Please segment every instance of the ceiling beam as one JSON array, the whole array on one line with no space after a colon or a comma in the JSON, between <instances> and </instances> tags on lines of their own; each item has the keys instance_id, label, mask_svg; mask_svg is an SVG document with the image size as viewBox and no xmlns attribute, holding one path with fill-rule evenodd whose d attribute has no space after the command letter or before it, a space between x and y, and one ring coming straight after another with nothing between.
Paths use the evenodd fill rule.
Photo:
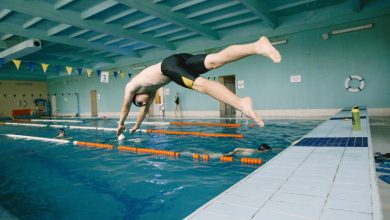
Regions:
<instances>
[{"instance_id":1,"label":"ceiling beam","mask_svg":"<svg viewBox=\"0 0 390 220\"><path fill-rule=\"evenodd\" d=\"M200 16L211 13L215 11L221 10L227 8L240 4L241 3L236 0L233 1L221 4L215 6L209 7L205 9L201 10L191 13L186 16L188 18L192 18Z\"/></svg>"},{"instance_id":2,"label":"ceiling beam","mask_svg":"<svg viewBox=\"0 0 390 220\"><path fill-rule=\"evenodd\" d=\"M123 44L118 47L121 48L125 48L130 46L135 45L138 43L136 42L128 42L130 43Z\"/></svg>"},{"instance_id":3,"label":"ceiling beam","mask_svg":"<svg viewBox=\"0 0 390 220\"><path fill-rule=\"evenodd\" d=\"M108 58L116 56L119 56L116 54L109 54L104 56L104 57Z\"/></svg>"},{"instance_id":4,"label":"ceiling beam","mask_svg":"<svg viewBox=\"0 0 390 220\"><path fill-rule=\"evenodd\" d=\"M36 24L42 20L43 20L42 18L38 17L33 17L33 18L29 20L22 25L23 28L26 29L31 27Z\"/></svg>"},{"instance_id":5,"label":"ceiling beam","mask_svg":"<svg viewBox=\"0 0 390 220\"><path fill-rule=\"evenodd\" d=\"M4 34L1 38L2 41L6 41L5 40L9 39L15 35L11 34Z\"/></svg>"},{"instance_id":6,"label":"ceiling beam","mask_svg":"<svg viewBox=\"0 0 390 220\"><path fill-rule=\"evenodd\" d=\"M118 4L119 3L113 0L107 0L105 1L100 3L92 7L81 12L81 19L83 19L84 20L89 18L110 8Z\"/></svg>"},{"instance_id":7,"label":"ceiling beam","mask_svg":"<svg viewBox=\"0 0 390 220\"><path fill-rule=\"evenodd\" d=\"M150 35L146 34L140 34L138 31L130 29L123 29L122 25L116 24L105 24L98 20L94 20L90 19L84 20L81 19L80 13L69 10L62 10L61 13L54 9L52 5L46 2L40 1L11 0L0 0L0 7L7 8L11 10L14 10L20 13L27 14L33 16L41 17L45 19L55 21L61 23L67 24L84 29L87 29L102 33L113 35L118 37L122 37L131 40L137 40L165 49L173 50L176 48L173 44L162 39L157 39Z\"/></svg>"},{"instance_id":8,"label":"ceiling beam","mask_svg":"<svg viewBox=\"0 0 390 220\"><path fill-rule=\"evenodd\" d=\"M12 11L8 9L4 9L0 11L0 20L1 20L11 13Z\"/></svg>"},{"instance_id":9,"label":"ceiling beam","mask_svg":"<svg viewBox=\"0 0 390 220\"><path fill-rule=\"evenodd\" d=\"M127 29L135 26L146 22L152 20L156 18L155 16L146 16L146 17L132 21L124 25L123 26L124 29Z\"/></svg>"},{"instance_id":10,"label":"ceiling beam","mask_svg":"<svg viewBox=\"0 0 390 220\"><path fill-rule=\"evenodd\" d=\"M69 38L75 38L84 34L90 31L91 30L85 29L83 29L81 30L69 35Z\"/></svg>"},{"instance_id":11,"label":"ceiling beam","mask_svg":"<svg viewBox=\"0 0 390 220\"><path fill-rule=\"evenodd\" d=\"M211 23L222 20L237 16L244 14L246 14L252 12L248 9L241 9L243 10L238 10L233 12L224 14L220 16L213 17L202 21L201 24L206 24Z\"/></svg>"},{"instance_id":12,"label":"ceiling beam","mask_svg":"<svg viewBox=\"0 0 390 220\"><path fill-rule=\"evenodd\" d=\"M259 16L262 21L268 26L272 28L278 27L277 26L277 17L271 14L269 6L264 2L266 1L252 0L239 0L243 5L252 11L255 15Z\"/></svg>"},{"instance_id":13,"label":"ceiling beam","mask_svg":"<svg viewBox=\"0 0 390 220\"><path fill-rule=\"evenodd\" d=\"M183 3L177 5L171 8L172 11L178 11L192 6L206 1L207 0L189 0L191 1L187 1Z\"/></svg>"},{"instance_id":14,"label":"ceiling beam","mask_svg":"<svg viewBox=\"0 0 390 220\"><path fill-rule=\"evenodd\" d=\"M116 43L124 40L124 38L117 38L110 40L104 43L106 45L108 45Z\"/></svg>"},{"instance_id":15,"label":"ceiling beam","mask_svg":"<svg viewBox=\"0 0 390 220\"><path fill-rule=\"evenodd\" d=\"M58 2L54 4L54 9L58 9L57 10L62 8L66 6L75 1L76 0L62 0L58 1Z\"/></svg>"},{"instance_id":16,"label":"ceiling beam","mask_svg":"<svg viewBox=\"0 0 390 220\"><path fill-rule=\"evenodd\" d=\"M292 3L284 4L274 8L270 9L270 12L277 12L289 9L291 8L303 6L307 4L314 3L318 0L298 0L300 1L296 1Z\"/></svg>"},{"instance_id":17,"label":"ceiling beam","mask_svg":"<svg viewBox=\"0 0 390 220\"><path fill-rule=\"evenodd\" d=\"M217 30L220 29L226 28L228 27L235 26L245 23L249 22L254 21L260 20L261 19L256 16L253 16L253 17L241 19L238 19L234 21L218 25L213 27L213 29Z\"/></svg>"},{"instance_id":18,"label":"ceiling beam","mask_svg":"<svg viewBox=\"0 0 390 220\"><path fill-rule=\"evenodd\" d=\"M157 17L163 20L168 21L177 25L183 27L200 34L208 38L215 39L219 39L219 36L217 32L206 26L200 24L199 22L188 19L184 14L180 13L172 12L169 7L161 4L155 4L151 1L143 0L116 0L119 2L130 7L135 8L146 13Z\"/></svg>"},{"instance_id":19,"label":"ceiling beam","mask_svg":"<svg viewBox=\"0 0 390 220\"><path fill-rule=\"evenodd\" d=\"M172 23L168 22L163 23L158 25L156 25L142 29L138 32L143 33L144 33L159 29L167 26L172 25Z\"/></svg>"},{"instance_id":20,"label":"ceiling beam","mask_svg":"<svg viewBox=\"0 0 390 220\"><path fill-rule=\"evenodd\" d=\"M164 32L154 35L156 37L161 37L176 33L180 31L186 30L184 29L186 28L178 27L180 28L176 28L174 29L168 30Z\"/></svg>"},{"instance_id":21,"label":"ceiling beam","mask_svg":"<svg viewBox=\"0 0 390 220\"><path fill-rule=\"evenodd\" d=\"M105 51L99 51L92 53L92 54L96 56L106 53Z\"/></svg>"},{"instance_id":22,"label":"ceiling beam","mask_svg":"<svg viewBox=\"0 0 390 220\"><path fill-rule=\"evenodd\" d=\"M109 35L105 34L100 34L98 35L97 35L88 39L89 42L92 42L103 38Z\"/></svg>"},{"instance_id":23,"label":"ceiling beam","mask_svg":"<svg viewBox=\"0 0 390 220\"><path fill-rule=\"evenodd\" d=\"M170 38L168 38L168 41L172 41L179 40L184 38L191 37L197 35L197 33L187 33L185 34L174 36Z\"/></svg>"},{"instance_id":24,"label":"ceiling beam","mask_svg":"<svg viewBox=\"0 0 390 220\"><path fill-rule=\"evenodd\" d=\"M29 38L34 38L51 42L59 43L77 47L81 48L85 48L95 50L101 50L109 52L114 52L122 55L136 57L140 56L136 53L131 51L118 48L91 42L83 39L71 39L65 36L48 36L46 31L35 29L25 29L13 23L5 22L0 22L0 29L5 32L19 36L23 36Z\"/></svg>"},{"instance_id":25,"label":"ceiling beam","mask_svg":"<svg viewBox=\"0 0 390 220\"><path fill-rule=\"evenodd\" d=\"M123 11L105 19L104 20L103 22L105 23L109 23L124 17L134 13L138 11L139 10L133 9L130 9Z\"/></svg>"},{"instance_id":26,"label":"ceiling beam","mask_svg":"<svg viewBox=\"0 0 390 220\"><path fill-rule=\"evenodd\" d=\"M52 36L57 34L71 27L71 25L65 24L60 24L51 28L47 31L48 36Z\"/></svg>"}]
</instances>

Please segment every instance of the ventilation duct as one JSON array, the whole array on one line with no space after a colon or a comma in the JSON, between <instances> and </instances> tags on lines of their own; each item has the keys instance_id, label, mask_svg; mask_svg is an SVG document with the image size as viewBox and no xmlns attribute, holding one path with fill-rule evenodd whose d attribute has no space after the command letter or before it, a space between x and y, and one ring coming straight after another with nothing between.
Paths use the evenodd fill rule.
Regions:
<instances>
[{"instance_id":1,"label":"ventilation duct","mask_svg":"<svg viewBox=\"0 0 390 220\"><path fill-rule=\"evenodd\" d=\"M0 58L6 58L5 64L7 62L8 62L13 59L17 59L28 55L33 53L41 49L41 41L39 40L30 39L16 45L9 48L1 52L0 53Z\"/></svg>"}]
</instances>

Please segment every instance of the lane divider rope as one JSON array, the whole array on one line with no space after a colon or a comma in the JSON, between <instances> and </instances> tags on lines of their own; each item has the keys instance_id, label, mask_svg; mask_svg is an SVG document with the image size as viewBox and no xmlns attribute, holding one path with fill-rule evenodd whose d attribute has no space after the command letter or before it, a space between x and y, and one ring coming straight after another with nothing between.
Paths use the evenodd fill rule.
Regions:
<instances>
[{"instance_id":1,"label":"lane divider rope","mask_svg":"<svg viewBox=\"0 0 390 220\"><path fill-rule=\"evenodd\" d=\"M142 129L138 129L137 132L150 133L166 134L171 135L190 135L194 136L211 137L221 137L238 138L242 138L245 136L242 134L238 134L216 133L194 132L184 131L164 130ZM92 130L111 131L115 131L118 129L114 128L99 127L87 126L81 126L69 125L71 126L63 125L55 125L39 124L25 123L5 122L0 123L1 124L6 125L21 126L42 127L66 128L73 129Z\"/></svg>"},{"instance_id":2,"label":"lane divider rope","mask_svg":"<svg viewBox=\"0 0 390 220\"><path fill-rule=\"evenodd\" d=\"M130 146L118 146L118 151L124 151L136 153L143 153L173 157L178 157L181 155L180 152L164 150L155 149L151 148L139 148ZM52 142L62 144L67 144L71 142L70 140L66 140L53 138L47 138L43 137L31 136L11 134L3 134L6 136L12 138L19 139L34 140L48 142ZM78 141L72 141L73 145L101 148L110 150L114 150L114 145L101 143L92 142ZM243 157L239 159L241 163L250 164L254 164L258 165L262 164L262 159L256 158ZM207 162L211 157L207 154L201 154L196 153L192 156L197 162L200 158ZM225 162L233 162L233 157L231 156L224 155L220 157L220 161Z\"/></svg>"}]
</instances>

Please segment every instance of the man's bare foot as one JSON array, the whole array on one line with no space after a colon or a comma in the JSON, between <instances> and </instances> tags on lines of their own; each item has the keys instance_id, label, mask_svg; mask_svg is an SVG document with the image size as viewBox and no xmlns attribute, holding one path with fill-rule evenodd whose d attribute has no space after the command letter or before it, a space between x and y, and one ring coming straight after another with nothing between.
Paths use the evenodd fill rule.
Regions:
<instances>
[{"instance_id":1,"label":"man's bare foot","mask_svg":"<svg viewBox=\"0 0 390 220\"><path fill-rule=\"evenodd\" d=\"M255 113L252 107L252 100L250 97L246 97L242 99L241 104L242 107L241 108L242 111L245 116L250 118L251 119L260 127L264 127L264 124L260 117Z\"/></svg>"},{"instance_id":2,"label":"man's bare foot","mask_svg":"<svg viewBox=\"0 0 390 220\"><path fill-rule=\"evenodd\" d=\"M279 52L274 48L268 39L264 36L262 36L259 40L254 43L255 45L255 49L257 53L269 58L275 63L279 63L281 60L281 56Z\"/></svg>"}]
</instances>

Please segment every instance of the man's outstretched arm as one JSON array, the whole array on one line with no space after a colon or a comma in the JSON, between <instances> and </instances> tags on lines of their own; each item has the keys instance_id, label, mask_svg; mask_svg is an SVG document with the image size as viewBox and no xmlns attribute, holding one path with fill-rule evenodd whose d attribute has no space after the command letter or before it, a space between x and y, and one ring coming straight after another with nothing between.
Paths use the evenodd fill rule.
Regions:
<instances>
[{"instance_id":1,"label":"man's outstretched arm","mask_svg":"<svg viewBox=\"0 0 390 220\"><path fill-rule=\"evenodd\" d=\"M140 126L146 115L149 109L149 108L153 102L155 97L155 93L150 93L149 96L148 101L146 105L140 108L140 111L137 118L136 122L133 127L130 131L130 133L132 133L136 131Z\"/></svg>"},{"instance_id":2,"label":"man's outstretched arm","mask_svg":"<svg viewBox=\"0 0 390 220\"><path fill-rule=\"evenodd\" d=\"M127 117L130 110L131 105L131 101L133 98L135 94L129 85L127 85L125 89L125 93L124 95L122 108L120 116L119 123L116 133L117 137L118 136L124 131L125 127L124 123Z\"/></svg>"}]
</instances>

